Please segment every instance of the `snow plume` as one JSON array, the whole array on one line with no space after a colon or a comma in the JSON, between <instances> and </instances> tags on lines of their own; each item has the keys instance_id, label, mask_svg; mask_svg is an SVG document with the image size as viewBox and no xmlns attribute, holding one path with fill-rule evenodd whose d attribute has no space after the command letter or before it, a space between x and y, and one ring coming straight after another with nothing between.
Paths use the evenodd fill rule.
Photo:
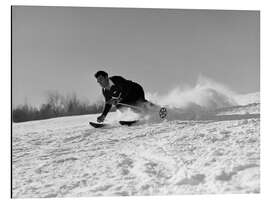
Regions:
<instances>
[{"instance_id":1,"label":"snow plume","mask_svg":"<svg viewBox=\"0 0 270 203\"><path fill-rule=\"evenodd\" d=\"M202 76L200 76L195 87L184 87L186 88L177 87L172 90L166 95L162 96L155 94L147 94L147 98L152 101L162 106L167 106L171 108L182 108L184 109L192 107L192 106L206 110L215 110L215 109L237 105L237 103L234 98L236 94L223 85L216 82L212 80Z\"/></svg>"},{"instance_id":2,"label":"snow plume","mask_svg":"<svg viewBox=\"0 0 270 203\"><path fill-rule=\"evenodd\" d=\"M216 109L228 107L237 105L236 99L234 99L237 94L235 93L225 86L205 77L201 76L198 79L197 84L193 87L177 87L173 89L166 95L150 94L148 93L146 96L149 100L161 106L166 106L169 111L170 119L199 119L203 117L209 117Z\"/></svg>"}]
</instances>

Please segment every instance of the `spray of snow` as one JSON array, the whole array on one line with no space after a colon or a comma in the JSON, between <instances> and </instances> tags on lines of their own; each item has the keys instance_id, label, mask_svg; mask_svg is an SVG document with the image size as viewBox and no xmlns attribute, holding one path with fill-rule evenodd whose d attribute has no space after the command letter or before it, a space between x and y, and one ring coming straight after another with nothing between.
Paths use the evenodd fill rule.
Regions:
<instances>
[{"instance_id":1,"label":"spray of snow","mask_svg":"<svg viewBox=\"0 0 270 203\"><path fill-rule=\"evenodd\" d=\"M118 123L119 120L136 120L140 118L140 115L136 113L129 108L126 108L124 109L120 111L121 110L115 110L117 111L113 114L108 114L108 117L106 119L108 123Z\"/></svg>"},{"instance_id":2,"label":"spray of snow","mask_svg":"<svg viewBox=\"0 0 270 203\"><path fill-rule=\"evenodd\" d=\"M178 86L171 90L168 94L164 95L154 94L148 93L147 98L151 101L161 106L166 106L169 112L170 117L167 119L172 120L178 119L183 120L203 119L202 118L210 119L216 109L234 106L239 105L236 99L238 94L231 90L226 86L204 76L199 76L196 84L194 87L188 86L182 87Z\"/></svg>"},{"instance_id":3,"label":"spray of snow","mask_svg":"<svg viewBox=\"0 0 270 203\"><path fill-rule=\"evenodd\" d=\"M212 80L206 77L200 76L195 87L177 87L172 90L166 95L161 95L148 93L147 96L150 100L162 106L167 106L171 108L184 108L182 109L195 108L193 109L199 108L203 110L213 110L219 108L227 107L232 106L238 104L234 98L236 94L227 87Z\"/></svg>"}]
</instances>

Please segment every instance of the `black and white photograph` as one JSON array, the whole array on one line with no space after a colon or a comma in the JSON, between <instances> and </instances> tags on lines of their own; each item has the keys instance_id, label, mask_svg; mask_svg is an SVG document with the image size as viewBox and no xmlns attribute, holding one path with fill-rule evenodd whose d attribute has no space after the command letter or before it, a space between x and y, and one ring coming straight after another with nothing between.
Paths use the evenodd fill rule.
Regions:
<instances>
[{"instance_id":1,"label":"black and white photograph","mask_svg":"<svg viewBox=\"0 0 270 203\"><path fill-rule=\"evenodd\" d=\"M11 158L11 182L12 198L53 198L76 197L116 196L204 195L221 194L257 194L261 192L260 179L260 10L250 10L178 9L40 6L12 5L11 10L11 86L12 109Z\"/></svg>"}]
</instances>

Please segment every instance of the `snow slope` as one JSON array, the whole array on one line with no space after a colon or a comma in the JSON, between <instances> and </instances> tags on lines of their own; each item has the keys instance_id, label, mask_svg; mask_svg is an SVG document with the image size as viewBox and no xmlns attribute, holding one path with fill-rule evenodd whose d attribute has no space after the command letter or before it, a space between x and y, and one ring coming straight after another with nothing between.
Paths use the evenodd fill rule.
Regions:
<instances>
[{"instance_id":1,"label":"snow slope","mask_svg":"<svg viewBox=\"0 0 270 203\"><path fill-rule=\"evenodd\" d=\"M113 125L103 129L95 129L88 125L88 121L95 121L97 115L76 116L13 124L12 164L13 192L14 198L39 197L67 197L145 195L211 194L222 193L260 193L260 104L249 98L249 104L242 106L238 105L217 110L214 117L202 119L173 119L165 121L146 122L141 124L129 127L117 125L113 119L115 113L111 113L108 119Z\"/></svg>"}]
</instances>

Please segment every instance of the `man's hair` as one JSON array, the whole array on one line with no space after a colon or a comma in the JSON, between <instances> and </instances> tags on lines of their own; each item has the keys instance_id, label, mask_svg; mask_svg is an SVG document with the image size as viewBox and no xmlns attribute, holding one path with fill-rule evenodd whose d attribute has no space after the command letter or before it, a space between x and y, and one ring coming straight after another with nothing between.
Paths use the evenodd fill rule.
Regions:
<instances>
[{"instance_id":1,"label":"man's hair","mask_svg":"<svg viewBox=\"0 0 270 203\"><path fill-rule=\"evenodd\" d=\"M99 76L108 77L108 73L104 71L99 71L95 73L95 77L98 78Z\"/></svg>"}]
</instances>

